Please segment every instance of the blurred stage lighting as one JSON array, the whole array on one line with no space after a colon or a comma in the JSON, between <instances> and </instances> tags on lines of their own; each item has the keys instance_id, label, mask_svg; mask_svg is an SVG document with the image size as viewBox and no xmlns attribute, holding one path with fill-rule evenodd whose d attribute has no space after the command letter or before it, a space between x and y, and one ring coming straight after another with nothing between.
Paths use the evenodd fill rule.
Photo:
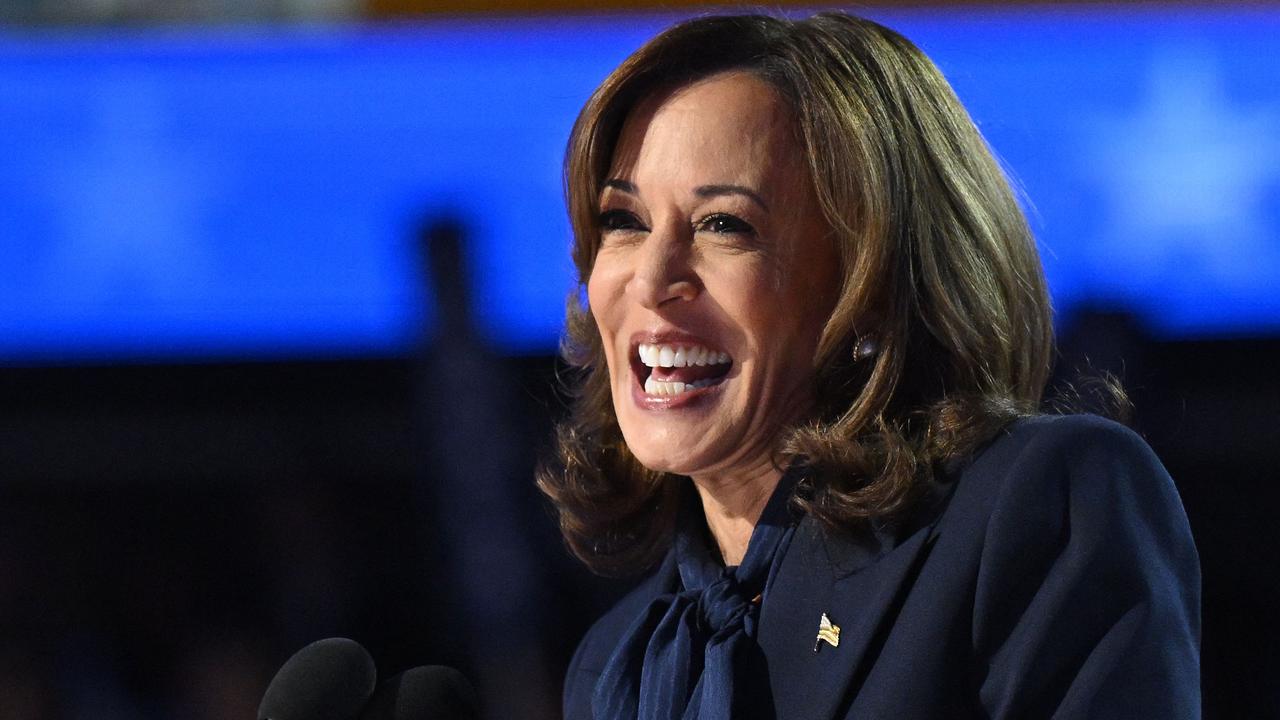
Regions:
<instances>
[{"instance_id":1,"label":"blurred stage lighting","mask_svg":"<svg viewBox=\"0 0 1280 720\"><path fill-rule=\"evenodd\" d=\"M476 315L485 336L506 353L553 353L572 276L561 186L561 156L573 118L597 82L635 47L672 20L666 16L595 16L373 26L213 28L0 32L0 361L20 363L406 354L433 322L417 236L423 223L441 215L456 218L468 228ZM1131 311L1164 337L1275 334L1280 326L1280 66L1273 58L1280 10L1087 8L907 11L876 15L918 42L942 67L1027 196L1060 318L1086 303Z\"/></svg>"}]
</instances>

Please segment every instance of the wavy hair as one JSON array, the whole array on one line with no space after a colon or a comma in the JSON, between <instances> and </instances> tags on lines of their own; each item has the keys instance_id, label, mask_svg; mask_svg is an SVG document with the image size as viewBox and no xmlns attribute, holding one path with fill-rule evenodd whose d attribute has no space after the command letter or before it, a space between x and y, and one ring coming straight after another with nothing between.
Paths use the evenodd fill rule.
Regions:
<instances>
[{"instance_id":1,"label":"wavy hair","mask_svg":"<svg viewBox=\"0 0 1280 720\"><path fill-rule=\"evenodd\" d=\"M839 249L844 284L815 354L816 408L778 440L776 463L803 462L809 469L792 502L836 532L857 532L870 522L891 523L909 511L945 462L968 455L1015 417L1036 412L1051 368L1053 349L1051 310L1035 244L1021 209L997 161L944 77L920 50L900 34L871 21L841 13L823 13L801 21L760 15L706 17L677 24L646 43L607 77L582 109L570 137L565 160L565 185L579 289L569 296L562 354L573 370L571 412L556 428L555 451L537 470L539 488L552 500L568 548L594 571L617 576L649 568L669 547L681 478L648 470L628 450L614 415L602 342L583 297L601 239L597 203L623 122L637 103L658 92L731 70L748 71L770 83L790 105L816 196ZM856 350L867 337L879 348L870 358Z\"/></svg>"}]
</instances>

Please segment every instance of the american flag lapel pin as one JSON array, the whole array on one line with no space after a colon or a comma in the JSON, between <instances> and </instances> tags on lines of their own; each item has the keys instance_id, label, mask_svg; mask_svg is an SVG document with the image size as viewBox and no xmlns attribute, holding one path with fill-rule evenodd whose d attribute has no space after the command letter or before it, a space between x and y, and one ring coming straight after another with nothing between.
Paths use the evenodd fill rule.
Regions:
<instances>
[{"instance_id":1,"label":"american flag lapel pin","mask_svg":"<svg viewBox=\"0 0 1280 720\"><path fill-rule=\"evenodd\" d=\"M825 642L834 648L839 646L840 627L832 622L825 612L821 616L819 627L813 648L814 653L818 652L821 642Z\"/></svg>"}]
</instances>

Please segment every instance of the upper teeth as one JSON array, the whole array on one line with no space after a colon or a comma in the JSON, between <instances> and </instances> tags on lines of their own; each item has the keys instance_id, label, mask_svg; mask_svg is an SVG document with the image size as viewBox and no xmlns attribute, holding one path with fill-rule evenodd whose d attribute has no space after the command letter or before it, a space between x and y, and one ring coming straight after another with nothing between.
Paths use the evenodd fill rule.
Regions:
<instances>
[{"instance_id":1,"label":"upper teeth","mask_svg":"<svg viewBox=\"0 0 1280 720\"><path fill-rule=\"evenodd\" d=\"M639 347L639 355L643 364L649 367L672 367L703 366L730 363L729 354L722 352L717 352L701 346L687 346L648 344L641 343Z\"/></svg>"}]
</instances>

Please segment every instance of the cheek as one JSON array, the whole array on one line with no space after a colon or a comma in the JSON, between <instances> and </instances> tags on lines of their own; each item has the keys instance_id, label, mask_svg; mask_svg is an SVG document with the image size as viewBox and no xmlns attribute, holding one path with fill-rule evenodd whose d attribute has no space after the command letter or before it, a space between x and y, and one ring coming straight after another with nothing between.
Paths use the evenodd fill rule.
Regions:
<instances>
[{"instance_id":1,"label":"cheek","mask_svg":"<svg viewBox=\"0 0 1280 720\"><path fill-rule=\"evenodd\" d=\"M586 297L589 311L598 328L603 330L602 323L602 312L606 305L603 301L603 297L599 289L599 283L596 281L594 273L588 280L586 291Z\"/></svg>"},{"instance_id":2,"label":"cheek","mask_svg":"<svg viewBox=\"0 0 1280 720\"><path fill-rule=\"evenodd\" d=\"M805 313L806 280L783 273L773 264L762 264L752 272L744 272L723 278L723 285L732 299L732 312L753 337L758 350L773 354L784 352L791 346L799 325L798 321Z\"/></svg>"},{"instance_id":3,"label":"cheek","mask_svg":"<svg viewBox=\"0 0 1280 720\"><path fill-rule=\"evenodd\" d=\"M598 264L589 276L586 289L588 306L592 316L602 336L608 331L610 313L613 309L613 304L610 300L609 284L606 273Z\"/></svg>"},{"instance_id":4,"label":"cheek","mask_svg":"<svg viewBox=\"0 0 1280 720\"><path fill-rule=\"evenodd\" d=\"M843 262L825 226L811 222L805 224L798 237L796 251L784 273L784 298L780 305L787 307L794 324L793 335L812 353L834 309L840 293Z\"/></svg>"},{"instance_id":5,"label":"cheek","mask_svg":"<svg viewBox=\"0 0 1280 720\"><path fill-rule=\"evenodd\" d=\"M825 281L827 273L821 271L821 266L788 269L780 278L776 273L744 288L744 301L739 307L746 326L750 328L759 352L765 361L764 371L775 379L784 376L788 385L798 377L812 372L818 342L831 310Z\"/></svg>"},{"instance_id":6,"label":"cheek","mask_svg":"<svg viewBox=\"0 0 1280 720\"><path fill-rule=\"evenodd\" d=\"M615 313L620 300L625 273L625 262L616 257L617 253L601 251L597 256L587 281L587 294L588 302L598 323L603 325Z\"/></svg>"},{"instance_id":7,"label":"cheek","mask_svg":"<svg viewBox=\"0 0 1280 720\"><path fill-rule=\"evenodd\" d=\"M619 306L616 295L612 291L607 272L601 272L598 264L587 281L587 300L589 309L601 339L606 362L611 371L617 367L615 359L615 334L620 326L618 315Z\"/></svg>"}]
</instances>

